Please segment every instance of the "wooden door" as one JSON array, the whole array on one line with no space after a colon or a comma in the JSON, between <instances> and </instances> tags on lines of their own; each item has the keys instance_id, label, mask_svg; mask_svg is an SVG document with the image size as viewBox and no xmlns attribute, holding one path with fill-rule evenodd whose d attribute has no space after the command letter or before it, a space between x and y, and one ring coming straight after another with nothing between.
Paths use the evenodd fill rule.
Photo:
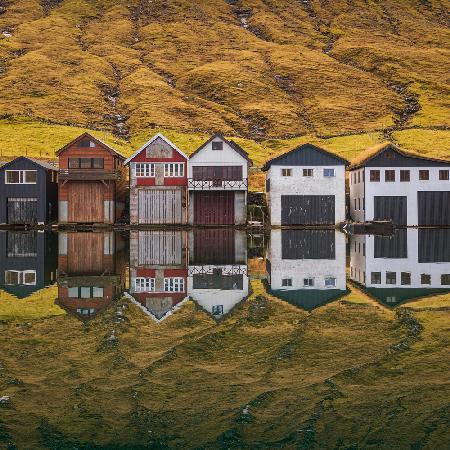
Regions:
<instances>
[{"instance_id":1,"label":"wooden door","mask_svg":"<svg viewBox=\"0 0 450 450\"><path fill-rule=\"evenodd\" d=\"M36 223L38 219L37 202L37 198L8 198L7 205L7 219L9 224L27 224Z\"/></svg>"},{"instance_id":2,"label":"wooden door","mask_svg":"<svg viewBox=\"0 0 450 450\"><path fill-rule=\"evenodd\" d=\"M100 274L106 269L104 266L104 233L76 232L78 233L68 233L67 262L68 273L73 274Z\"/></svg>"},{"instance_id":3,"label":"wooden door","mask_svg":"<svg viewBox=\"0 0 450 450\"><path fill-rule=\"evenodd\" d=\"M183 223L183 191L175 189L147 189L149 190L141 189L140 188L138 196L139 203L138 208L138 221L142 224L179 224Z\"/></svg>"},{"instance_id":4,"label":"wooden door","mask_svg":"<svg viewBox=\"0 0 450 450\"><path fill-rule=\"evenodd\" d=\"M407 225L407 196L374 196L374 220L391 220L396 225Z\"/></svg>"},{"instance_id":5,"label":"wooden door","mask_svg":"<svg viewBox=\"0 0 450 450\"><path fill-rule=\"evenodd\" d=\"M323 225L335 223L335 195L281 195L281 221L282 225Z\"/></svg>"},{"instance_id":6,"label":"wooden door","mask_svg":"<svg viewBox=\"0 0 450 450\"><path fill-rule=\"evenodd\" d=\"M199 191L194 193L194 224L199 225L234 225L234 191Z\"/></svg>"},{"instance_id":7,"label":"wooden door","mask_svg":"<svg viewBox=\"0 0 450 450\"><path fill-rule=\"evenodd\" d=\"M70 182L68 185L68 222L91 223L100 223L104 222L104 185L100 182Z\"/></svg>"},{"instance_id":8,"label":"wooden door","mask_svg":"<svg viewBox=\"0 0 450 450\"><path fill-rule=\"evenodd\" d=\"M232 264L236 263L236 249L235 229L195 229L193 231L194 245L193 252L191 252L192 259L190 264L211 264L215 265L224 264Z\"/></svg>"}]
</instances>

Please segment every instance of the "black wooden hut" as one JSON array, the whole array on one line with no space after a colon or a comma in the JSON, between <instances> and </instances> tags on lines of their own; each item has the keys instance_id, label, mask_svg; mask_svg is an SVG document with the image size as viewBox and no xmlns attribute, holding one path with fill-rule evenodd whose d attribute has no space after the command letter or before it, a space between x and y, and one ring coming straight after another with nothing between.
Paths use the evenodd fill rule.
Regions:
<instances>
[{"instance_id":1,"label":"black wooden hut","mask_svg":"<svg viewBox=\"0 0 450 450\"><path fill-rule=\"evenodd\" d=\"M21 156L7 163L0 167L0 224L46 224L57 220L57 195L58 191L57 178L57 168L49 163Z\"/></svg>"}]
</instances>

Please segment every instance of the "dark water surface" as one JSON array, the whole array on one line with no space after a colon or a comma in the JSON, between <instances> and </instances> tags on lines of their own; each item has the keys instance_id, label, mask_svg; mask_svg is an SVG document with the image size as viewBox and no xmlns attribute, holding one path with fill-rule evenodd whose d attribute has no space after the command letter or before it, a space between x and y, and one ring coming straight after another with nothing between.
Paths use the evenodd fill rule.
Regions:
<instances>
[{"instance_id":1,"label":"dark water surface","mask_svg":"<svg viewBox=\"0 0 450 450\"><path fill-rule=\"evenodd\" d=\"M449 317L450 301L450 229L400 229L391 237L365 235L349 236L333 230L273 230L268 234L251 234L231 229L202 229L187 231L76 232L58 233L0 231L0 449L77 449L224 448L361 449L450 449Z\"/></svg>"}]
</instances>

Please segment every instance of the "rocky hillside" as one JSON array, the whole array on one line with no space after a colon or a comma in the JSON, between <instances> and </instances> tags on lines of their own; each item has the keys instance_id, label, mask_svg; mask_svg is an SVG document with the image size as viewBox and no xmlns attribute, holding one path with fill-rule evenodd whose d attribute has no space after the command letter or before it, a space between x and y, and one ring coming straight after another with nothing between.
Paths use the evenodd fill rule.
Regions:
<instances>
[{"instance_id":1,"label":"rocky hillside","mask_svg":"<svg viewBox=\"0 0 450 450\"><path fill-rule=\"evenodd\" d=\"M109 131L126 142L157 128L195 135L220 130L227 134L255 141L311 136L320 138L378 132L376 139L395 139L395 133L406 128L441 132L449 127L448 104L450 63L450 19L445 0L198 0L0 0L0 117L8 126L0 130L11 142L17 139L14 126L17 122L54 124ZM39 126L30 141L43 138Z\"/></svg>"}]
</instances>

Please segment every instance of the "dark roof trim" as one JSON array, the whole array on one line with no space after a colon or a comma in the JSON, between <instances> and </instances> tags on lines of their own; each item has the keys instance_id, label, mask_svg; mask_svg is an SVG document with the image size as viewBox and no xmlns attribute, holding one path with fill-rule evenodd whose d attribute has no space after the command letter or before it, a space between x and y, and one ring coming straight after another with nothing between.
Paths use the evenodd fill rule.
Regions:
<instances>
[{"instance_id":1,"label":"dark roof trim","mask_svg":"<svg viewBox=\"0 0 450 450\"><path fill-rule=\"evenodd\" d=\"M306 147L311 147L315 150L328 156L332 157L341 162L346 166L350 164L348 160L342 158L331 152L317 146L309 143L305 143L288 151L274 157L265 162L262 167L262 171L267 171L274 162L279 160L290 154L294 153L301 150Z\"/></svg>"},{"instance_id":2,"label":"dark roof trim","mask_svg":"<svg viewBox=\"0 0 450 450\"><path fill-rule=\"evenodd\" d=\"M80 140L87 137L88 138L94 141L99 145L114 155L119 157L120 159L125 160L126 158L121 154L111 147L102 141L96 138L89 133L85 132L65 145L60 149L55 152L56 156L58 156L66 149Z\"/></svg>"},{"instance_id":3,"label":"dark roof trim","mask_svg":"<svg viewBox=\"0 0 450 450\"><path fill-rule=\"evenodd\" d=\"M233 140L228 140L220 133L215 133L204 143L191 154L190 157L191 158L198 153L207 145L212 141L217 138L221 139L222 141L226 143L231 147L245 159L248 161L249 165L253 164L252 160L249 157L247 152Z\"/></svg>"},{"instance_id":4,"label":"dark roof trim","mask_svg":"<svg viewBox=\"0 0 450 450\"><path fill-rule=\"evenodd\" d=\"M38 159L26 157L24 156L20 156L6 163L2 166L0 166L0 170L2 170L9 167L13 164L19 160L25 160L37 165L46 170L58 171L58 168L47 162L38 160Z\"/></svg>"},{"instance_id":5,"label":"dark roof trim","mask_svg":"<svg viewBox=\"0 0 450 450\"><path fill-rule=\"evenodd\" d=\"M444 163L450 164L450 160L436 158L432 158L419 155L401 149L395 145L389 142L380 145L373 148L373 152L369 155L356 163L350 164L349 170L359 169L357 168L365 167L367 163L387 150L390 149L395 152L406 158L415 159L433 162ZM366 150L370 152L370 149Z\"/></svg>"}]
</instances>

